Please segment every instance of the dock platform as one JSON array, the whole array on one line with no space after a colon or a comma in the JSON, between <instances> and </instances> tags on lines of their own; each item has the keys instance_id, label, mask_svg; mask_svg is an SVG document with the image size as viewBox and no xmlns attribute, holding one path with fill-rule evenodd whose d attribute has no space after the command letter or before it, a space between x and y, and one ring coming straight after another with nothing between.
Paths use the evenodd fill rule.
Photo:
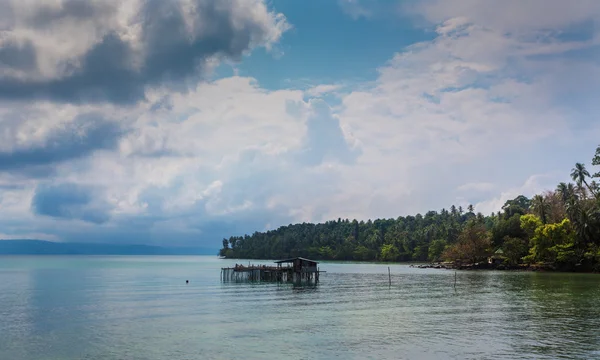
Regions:
<instances>
[{"instance_id":1,"label":"dock platform","mask_svg":"<svg viewBox=\"0 0 600 360\"><path fill-rule=\"evenodd\" d=\"M276 265L251 265L245 266L241 264L237 264L233 267L221 268L221 280L226 282L231 281L250 281L273 282L319 282L319 274L325 271L320 271L317 266L318 262L300 257L276 261L275 262Z\"/></svg>"}]
</instances>

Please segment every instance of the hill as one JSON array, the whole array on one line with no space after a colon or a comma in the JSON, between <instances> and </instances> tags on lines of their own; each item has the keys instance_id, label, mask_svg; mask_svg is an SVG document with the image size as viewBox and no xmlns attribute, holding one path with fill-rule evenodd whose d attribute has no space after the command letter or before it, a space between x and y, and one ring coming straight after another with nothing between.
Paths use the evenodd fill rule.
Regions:
<instances>
[{"instance_id":1,"label":"hill","mask_svg":"<svg viewBox=\"0 0 600 360\"><path fill-rule=\"evenodd\" d=\"M214 255L215 251L204 248L187 248L165 247L131 244L111 244L89 243L63 243L47 241L23 239L24 240L0 240L0 254L5 255Z\"/></svg>"}]
</instances>

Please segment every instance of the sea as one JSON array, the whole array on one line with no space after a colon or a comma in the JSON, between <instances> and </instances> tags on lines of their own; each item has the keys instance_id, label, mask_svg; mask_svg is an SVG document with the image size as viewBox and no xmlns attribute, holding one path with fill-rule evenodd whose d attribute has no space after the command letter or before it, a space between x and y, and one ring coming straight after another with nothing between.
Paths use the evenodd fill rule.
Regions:
<instances>
[{"instance_id":1,"label":"sea","mask_svg":"<svg viewBox=\"0 0 600 360\"><path fill-rule=\"evenodd\" d=\"M221 282L219 269L239 263L271 263L271 261L225 260L212 256L0 256L0 360L160 359L185 360L200 359L600 359L600 275L588 274L420 269L401 264L321 262L318 268L323 272L317 285Z\"/></svg>"}]
</instances>

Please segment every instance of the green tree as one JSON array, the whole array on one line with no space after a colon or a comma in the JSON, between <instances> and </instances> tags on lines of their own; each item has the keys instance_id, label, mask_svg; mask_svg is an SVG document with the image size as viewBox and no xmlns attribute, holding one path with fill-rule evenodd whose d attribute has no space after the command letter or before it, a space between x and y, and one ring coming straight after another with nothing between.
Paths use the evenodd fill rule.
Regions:
<instances>
[{"instance_id":1,"label":"green tree","mask_svg":"<svg viewBox=\"0 0 600 360\"><path fill-rule=\"evenodd\" d=\"M596 150L595 154L592 161L592 165L596 166L600 166L600 146L598 146ZM595 178L600 178L600 172L593 174L594 179Z\"/></svg>"},{"instance_id":2,"label":"green tree","mask_svg":"<svg viewBox=\"0 0 600 360\"><path fill-rule=\"evenodd\" d=\"M506 237L503 244L502 249L507 262L511 265L516 265L520 263L523 257L527 256L529 247L527 241L519 238L514 238Z\"/></svg>"},{"instance_id":3,"label":"green tree","mask_svg":"<svg viewBox=\"0 0 600 360\"><path fill-rule=\"evenodd\" d=\"M428 252L428 260L431 261L438 261L440 258L445 249L448 244L446 240L442 239L437 239L432 242L429 247Z\"/></svg>"},{"instance_id":4,"label":"green tree","mask_svg":"<svg viewBox=\"0 0 600 360\"><path fill-rule=\"evenodd\" d=\"M541 220L544 224L548 223L548 220L550 209L549 203L548 203L543 195L535 195L531 200L531 209Z\"/></svg>"},{"instance_id":5,"label":"green tree","mask_svg":"<svg viewBox=\"0 0 600 360\"><path fill-rule=\"evenodd\" d=\"M574 233L572 230L571 223L568 219L564 219L561 223L541 225L535 229L534 236L531 238L530 245L529 255L524 258L529 262L549 262L553 263L558 260L561 261L569 256L565 253L571 250L574 240Z\"/></svg>"},{"instance_id":6,"label":"green tree","mask_svg":"<svg viewBox=\"0 0 600 360\"><path fill-rule=\"evenodd\" d=\"M540 227L544 225L544 224L539 217L533 214L528 214L520 216L520 227L526 234L529 239L535 235L535 231Z\"/></svg>"},{"instance_id":7,"label":"green tree","mask_svg":"<svg viewBox=\"0 0 600 360\"><path fill-rule=\"evenodd\" d=\"M592 191L592 189L588 183L586 179L590 177L590 174L585 167L586 166L582 163L576 163L574 168L572 169L571 174L571 178L580 186L585 185L592 195L596 197L599 195Z\"/></svg>"},{"instance_id":8,"label":"green tree","mask_svg":"<svg viewBox=\"0 0 600 360\"><path fill-rule=\"evenodd\" d=\"M450 214L451 212L452 216L456 216L458 213L458 211L455 205L451 205L450 210Z\"/></svg>"},{"instance_id":9,"label":"green tree","mask_svg":"<svg viewBox=\"0 0 600 360\"><path fill-rule=\"evenodd\" d=\"M449 260L467 260L473 263L480 261L485 260L490 253L491 247L490 235L483 224L472 222L467 224L460 235L457 243L447 248L441 256Z\"/></svg>"},{"instance_id":10,"label":"green tree","mask_svg":"<svg viewBox=\"0 0 600 360\"><path fill-rule=\"evenodd\" d=\"M397 260L399 256L399 252L398 248L394 245L390 244L386 244L382 246L381 251L380 259L383 261L395 261Z\"/></svg>"},{"instance_id":11,"label":"green tree","mask_svg":"<svg viewBox=\"0 0 600 360\"><path fill-rule=\"evenodd\" d=\"M521 227L521 223L520 219L522 215L516 213L508 218L506 213L504 217L499 218L497 222L494 225L491 230L491 239L492 243L495 248L503 246L504 237L519 238L526 238L526 234Z\"/></svg>"}]
</instances>

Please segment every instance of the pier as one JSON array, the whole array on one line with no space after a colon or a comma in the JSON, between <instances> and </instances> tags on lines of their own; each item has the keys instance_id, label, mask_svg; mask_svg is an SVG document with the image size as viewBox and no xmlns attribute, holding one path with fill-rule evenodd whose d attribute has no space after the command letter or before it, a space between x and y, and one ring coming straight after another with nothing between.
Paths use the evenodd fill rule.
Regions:
<instances>
[{"instance_id":1,"label":"pier","mask_svg":"<svg viewBox=\"0 0 600 360\"><path fill-rule=\"evenodd\" d=\"M277 282L314 282L318 284L320 271L317 266L319 264L315 261L299 257L275 261L275 265L251 265L245 266L241 264L237 264L233 267L221 268L221 281L254 281Z\"/></svg>"}]
</instances>

